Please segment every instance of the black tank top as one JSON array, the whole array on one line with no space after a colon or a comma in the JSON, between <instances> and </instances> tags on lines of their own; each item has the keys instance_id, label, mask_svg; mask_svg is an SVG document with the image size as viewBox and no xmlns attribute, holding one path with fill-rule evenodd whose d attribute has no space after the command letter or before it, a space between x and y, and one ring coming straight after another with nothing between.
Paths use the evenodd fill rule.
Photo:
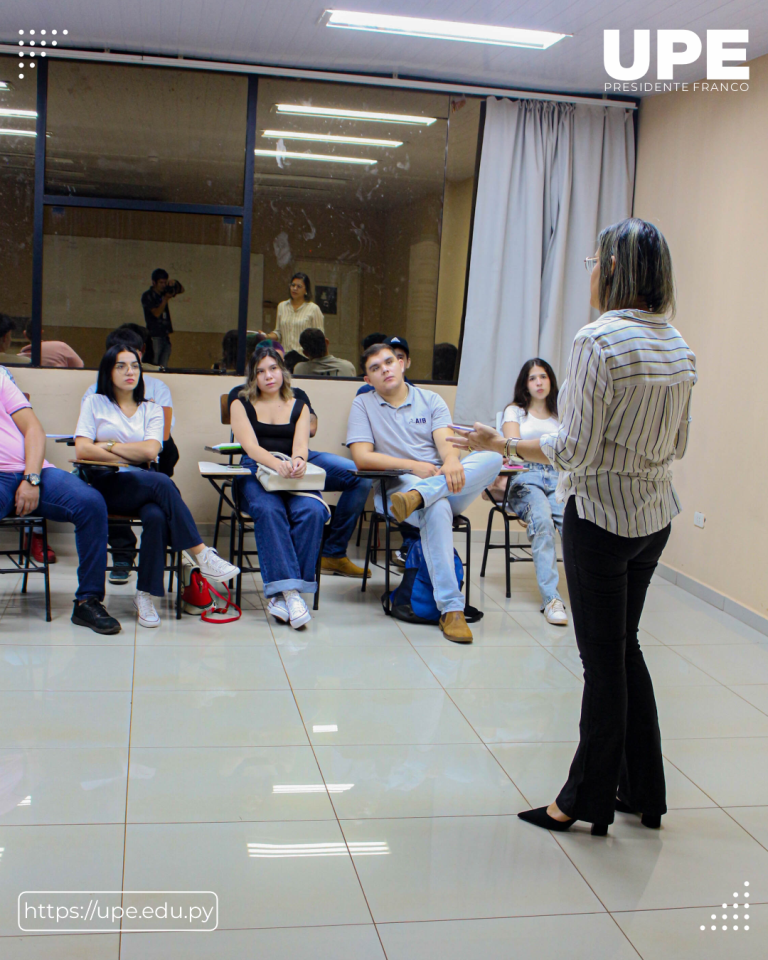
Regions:
<instances>
[{"instance_id":1,"label":"black tank top","mask_svg":"<svg viewBox=\"0 0 768 960\"><path fill-rule=\"evenodd\" d=\"M261 447L272 453L279 452L291 457L296 424L305 405L303 400L295 398L293 407L291 411L289 422L280 424L270 424L259 421L256 411L251 401L245 398L239 397L244 407L250 423Z\"/></svg>"}]
</instances>

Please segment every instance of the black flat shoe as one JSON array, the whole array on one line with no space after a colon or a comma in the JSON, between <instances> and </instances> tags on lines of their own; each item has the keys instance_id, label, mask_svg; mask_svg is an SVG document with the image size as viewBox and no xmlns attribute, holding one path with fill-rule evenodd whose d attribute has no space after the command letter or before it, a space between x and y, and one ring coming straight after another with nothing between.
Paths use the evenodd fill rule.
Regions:
<instances>
[{"instance_id":1,"label":"black flat shoe","mask_svg":"<svg viewBox=\"0 0 768 960\"><path fill-rule=\"evenodd\" d=\"M642 814L618 798L615 800L615 809L619 812L640 816L642 825L650 829L659 829L661 825L661 815Z\"/></svg>"},{"instance_id":2,"label":"black flat shoe","mask_svg":"<svg viewBox=\"0 0 768 960\"><path fill-rule=\"evenodd\" d=\"M118 620L110 616L102 603L95 598L90 598L80 603L75 602L71 620L74 624L87 627L100 634L113 635L121 632L121 626Z\"/></svg>"},{"instance_id":3,"label":"black flat shoe","mask_svg":"<svg viewBox=\"0 0 768 960\"><path fill-rule=\"evenodd\" d=\"M542 807L518 813L518 817L525 821L542 828L557 832L566 832L577 820L573 818L566 821L560 821L553 818L547 813L547 807ZM607 834L608 824L592 824L591 832L593 836L604 836Z\"/></svg>"}]
</instances>

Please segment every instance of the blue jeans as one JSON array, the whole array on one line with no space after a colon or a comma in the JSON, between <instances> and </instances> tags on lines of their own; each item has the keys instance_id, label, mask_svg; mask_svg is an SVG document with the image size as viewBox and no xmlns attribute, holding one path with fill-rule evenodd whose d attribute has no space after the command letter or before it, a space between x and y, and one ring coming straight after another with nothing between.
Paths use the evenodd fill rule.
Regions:
<instances>
[{"instance_id":1,"label":"blue jeans","mask_svg":"<svg viewBox=\"0 0 768 960\"><path fill-rule=\"evenodd\" d=\"M530 464L528 469L519 479L512 483L508 504L527 526L527 535L530 542L537 579L542 599L542 608L553 599L562 599L558 591L559 578L557 564L555 531L562 533L564 504L556 502L555 495L558 479L558 472L554 467L542 464Z\"/></svg>"},{"instance_id":2,"label":"blue jeans","mask_svg":"<svg viewBox=\"0 0 768 960\"><path fill-rule=\"evenodd\" d=\"M306 593L314 593L318 590L315 574L322 541L323 529L328 517L327 508L316 499L285 493L267 492L255 475L257 464L247 456L242 456L241 465L250 469L253 475L236 479L236 494L254 522L254 530L265 597L269 597L293 589Z\"/></svg>"},{"instance_id":3,"label":"blue jeans","mask_svg":"<svg viewBox=\"0 0 768 960\"><path fill-rule=\"evenodd\" d=\"M472 453L462 461L466 479L465 485L459 494L449 494L445 477L441 475L423 480L411 474L401 477L391 492L403 492L414 488L420 493L425 505L411 515L408 522L418 522L424 556L433 586L435 601L441 613L464 610L464 599L455 574L453 536L453 517L462 513L477 496L492 482L501 469L502 456L488 451Z\"/></svg>"},{"instance_id":4,"label":"blue jeans","mask_svg":"<svg viewBox=\"0 0 768 960\"><path fill-rule=\"evenodd\" d=\"M53 467L41 470L40 499L35 514L57 522L69 522L75 525L76 545L79 561L78 572L78 588L75 596L78 601L94 598L103 601L105 594L105 577L107 558L107 509L103 498L97 491L74 475ZM0 518L5 518L15 512L15 493L23 477L23 473L0 473Z\"/></svg>"},{"instance_id":5,"label":"blue jeans","mask_svg":"<svg viewBox=\"0 0 768 960\"><path fill-rule=\"evenodd\" d=\"M346 556L348 544L363 510L372 485L372 480L358 477L354 471L354 463L345 457L325 452L317 452L309 450L308 460L326 471L325 491L342 493L335 510L322 551L324 557L339 558Z\"/></svg>"},{"instance_id":6,"label":"blue jeans","mask_svg":"<svg viewBox=\"0 0 768 960\"><path fill-rule=\"evenodd\" d=\"M178 490L169 477L156 471L138 470L93 476L92 485L102 495L110 513L126 516L138 516L142 522L142 533L139 554L137 589L159 597L164 595L163 575L165 568L167 547L169 543L175 551L182 550L199 545L202 541L189 509L184 503Z\"/></svg>"}]
</instances>

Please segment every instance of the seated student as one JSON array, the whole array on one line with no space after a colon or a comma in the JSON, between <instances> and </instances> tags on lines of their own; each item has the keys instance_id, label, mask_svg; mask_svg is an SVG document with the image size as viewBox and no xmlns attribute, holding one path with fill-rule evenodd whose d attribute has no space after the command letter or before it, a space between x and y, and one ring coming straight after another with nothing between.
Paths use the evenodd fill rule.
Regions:
<instances>
[{"instance_id":1,"label":"seated student","mask_svg":"<svg viewBox=\"0 0 768 960\"><path fill-rule=\"evenodd\" d=\"M529 463L526 471L512 480L508 504L527 526L527 534L531 544L537 580L542 599L542 611L548 622L557 625L567 625L568 619L558 588L559 581L555 541L555 529L562 532L564 504L557 502L555 495L558 482L558 471L549 464ZM538 440L544 435L558 432L557 399L558 386L555 374L550 364L539 358L533 358L523 364L515 384L513 401L504 410L502 428L505 437ZM501 491L502 496L507 482L504 476Z\"/></svg>"},{"instance_id":2,"label":"seated student","mask_svg":"<svg viewBox=\"0 0 768 960\"><path fill-rule=\"evenodd\" d=\"M281 354L272 345L260 344L249 362L247 383L230 405L232 432L245 451L240 463L252 471L251 477L237 479L238 492L254 522L254 529L265 596L269 598L268 613L297 629L308 623L312 616L300 593L316 593L315 571L328 511L320 496L304 496L296 493L267 491L255 475L260 464L273 468L283 477L300 478L306 473L310 424L309 408L306 403L295 396L290 384L291 379ZM288 461L276 457L274 453L281 453L292 458Z\"/></svg>"},{"instance_id":3,"label":"seated student","mask_svg":"<svg viewBox=\"0 0 768 960\"><path fill-rule=\"evenodd\" d=\"M321 572L351 578L362 578L364 570L349 559L347 555L348 544L355 530L371 489L372 480L358 477L348 458L332 453L310 450L307 461L326 470L325 491L341 493L322 547ZM318 426L317 417L306 392L291 384L294 397L302 400L310 410L310 438L315 436ZM239 385L230 391L228 399L230 410L233 402L247 385ZM284 351L280 342L265 340L257 346L271 346L282 356Z\"/></svg>"},{"instance_id":4,"label":"seated student","mask_svg":"<svg viewBox=\"0 0 768 960\"><path fill-rule=\"evenodd\" d=\"M171 478L179 458L178 449L171 435L175 420L170 389L163 381L142 371L146 400L156 403L162 407L164 420L163 433L163 447L157 462L157 470ZM114 584L124 584L128 582L135 559L137 540L131 525L112 523L109 534L109 544L112 548L113 567L109 575L109 581ZM108 334L106 341L106 350L119 343L137 351L143 362L148 335L146 328L135 324L125 324ZM98 382L94 382L85 392L82 401L96 392Z\"/></svg>"},{"instance_id":5,"label":"seated student","mask_svg":"<svg viewBox=\"0 0 768 960\"><path fill-rule=\"evenodd\" d=\"M164 474L144 468L161 452L164 427L163 411L159 404L146 400L139 351L118 343L107 350L100 364L96 394L84 398L75 434L75 447L78 459L99 461L104 463L127 462L131 466L121 466L119 471L105 471L95 467L88 470L90 484L103 496L110 513L126 516L137 515L143 523L139 557L137 593L134 601L141 627L157 627L161 623L151 597L164 595L163 578L168 542L176 550L183 550L188 560L199 568L202 575L209 580L225 582L237 575L240 569L220 558L215 550L203 544L190 512L173 482Z\"/></svg>"},{"instance_id":6,"label":"seated student","mask_svg":"<svg viewBox=\"0 0 768 960\"><path fill-rule=\"evenodd\" d=\"M410 367L411 361L409 347L407 340L404 337L386 337L383 341L375 341L375 343L383 342L391 346L396 357L402 363L405 374ZM374 390L373 386L369 383L365 383L357 391L357 396L370 392ZM407 376L403 377L407 385L411 383ZM365 377L365 370L363 374Z\"/></svg>"},{"instance_id":7,"label":"seated student","mask_svg":"<svg viewBox=\"0 0 768 960\"><path fill-rule=\"evenodd\" d=\"M394 481L390 501L391 513L400 524L410 516L418 522L424 555L432 582L436 604L441 613L440 627L447 639L467 644L473 639L464 614L464 600L455 573L453 543L453 517L463 511L498 474L502 461L498 454L472 453L461 462L449 441L451 417L447 406L439 395L405 382L403 365L388 344L377 344L365 351L362 361L367 381L375 390L354 398L349 418L347 444L359 469L407 469L410 473Z\"/></svg>"},{"instance_id":8,"label":"seated student","mask_svg":"<svg viewBox=\"0 0 768 960\"><path fill-rule=\"evenodd\" d=\"M118 621L109 615L103 604L105 592L107 513L103 499L98 493L72 474L56 468L44 460L45 433L29 402L9 377L1 376L0 381L0 519L15 513L19 516L34 514L56 521L74 523L78 558L78 587L76 591L72 622L89 628L100 634L117 634L121 629Z\"/></svg>"},{"instance_id":9,"label":"seated student","mask_svg":"<svg viewBox=\"0 0 768 960\"><path fill-rule=\"evenodd\" d=\"M14 331L15 333L15 324L9 315L0 313L0 363L9 362L18 362L18 357L10 352Z\"/></svg>"},{"instance_id":10,"label":"seated student","mask_svg":"<svg viewBox=\"0 0 768 960\"><path fill-rule=\"evenodd\" d=\"M297 363L293 369L293 375L298 376L306 376L347 377L354 378L356 374L355 367L350 361L338 358L329 353L330 342L325 335L323 331L318 328L307 328L301 332L299 339L300 346L304 356L309 359Z\"/></svg>"},{"instance_id":11,"label":"seated student","mask_svg":"<svg viewBox=\"0 0 768 960\"><path fill-rule=\"evenodd\" d=\"M46 367L73 368L82 368L86 365L76 352L65 341L46 340L41 340L41 366ZM32 352L32 334L33 323L30 319L24 330L25 336L30 342L18 352L20 358L31 358ZM41 338L44 331L41 330Z\"/></svg>"}]
</instances>

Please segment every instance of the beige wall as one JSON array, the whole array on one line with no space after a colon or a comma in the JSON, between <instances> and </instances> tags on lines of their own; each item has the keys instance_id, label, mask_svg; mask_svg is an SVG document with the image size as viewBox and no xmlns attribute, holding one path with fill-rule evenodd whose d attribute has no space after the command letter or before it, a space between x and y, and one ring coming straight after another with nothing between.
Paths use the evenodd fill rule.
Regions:
<instances>
[{"instance_id":1,"label":"beige wall","mask_svg":"<svg viewBox=\"0 0 768 960\"><path fill-rule=\"evenodd\" d=\"M199 460L217 460L216 456L204 450L204 446L229 440L229 428L220 424L219 397L243 381L236 377L172 374L163 375L153 374L164 380L172 391L177 422L173 434L180 451L180 460L175 471L174 479L198 523L213 523L218 500L209 483L200 478L197 466ZM86 370L28 369L13 367L13 373L21 389L30 395L34 409L48 434L65 434L75 429L82 394L94 379L94 372ZM360 382L295 378L296 385L306 390L318 415L318 432L312 443L313 449L346 455L347 451L342 445L346 432L347 414ZM48 440L46 458L56 466L69 470L75 449ZM477 532L484 528L488 512L485 501L477 500L466 513ZM455 398L455 385L430 387L439 393L452 409Z\"/></svg>"},{"instance_id":2,"label":"beige wall","mask_svg":"<svg viewBox=\"0 0 768 960\"><path fill-rule=\"evenodd\" d=\"M694 391L692 436L688 455L674 469L675 485L683 501L683 512L675 522L664 562L764 616L768 615L768 500L765 484L768 473L768 449L763 439L768 416L765 358L768 354L768 334L764 280L768 258L768 56L751 61L750 91L737 93L684 92L655 96L642 101L639 124L635 214L658 224L669 242L677 277L678 297L677 326L697 355L699 381ZM693 527L694 510L706 514L705 529Z\"/></svg>"},{"instance_id":3,"label":"beige wall","mask_svg":"<svg viewBox=\"0 0 768 960\"><path fill-rule=\"evenodd\" d=\"M470 177L460 182L446 181L443 213L437 312L435 335L435 343L450 342L458 347L463 309L474 178Z\"/></svg>"}]
</instances>

